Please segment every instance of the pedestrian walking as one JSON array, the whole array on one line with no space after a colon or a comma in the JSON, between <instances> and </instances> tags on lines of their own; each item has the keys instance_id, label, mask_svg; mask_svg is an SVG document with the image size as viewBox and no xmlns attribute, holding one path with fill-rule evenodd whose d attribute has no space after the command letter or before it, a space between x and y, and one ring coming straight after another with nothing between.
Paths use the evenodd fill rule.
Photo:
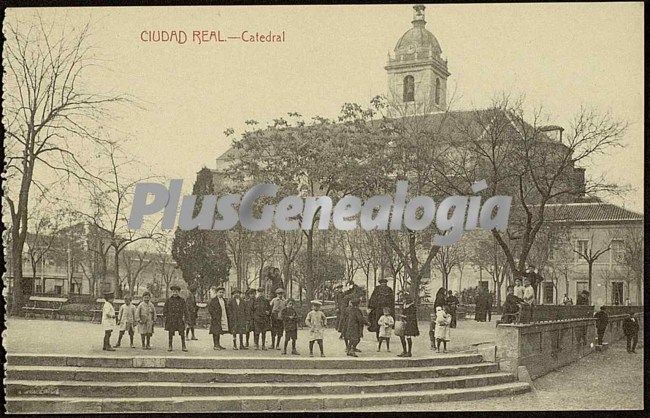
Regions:
<instances>
[{"instance_id":1,"label":"pedestrian walking","mask_svg":"<svg viewBox=\"0 0 650 418\"><path fill-rule=\"evenodd\" d=\"M197 340L195 336L195 330L196 322L198 315L198 310L199 308L196 302L195 294L197 289L196 285L191 285L188 289L188 295L185 301L188 314L187 322L186 327L186 339ZM191 332L191 338L189 337Z\"/></svg>"},{"instance_id":2,"label":"pedestrian walking","mask_svg":"<svg viewBox=\"0 0 650 418\"><path fill-rule=\"evenodd\" d=\"M153 334L156 315L155 306L150 300L151 294L147 291L142 294L143 299L137 308L135 317L138 324L138 332L141 334L142 348L147 350L151 350L150 339Z\"/></svg>"},{"instance_id":3,"label":"pedestrian walking","mask_svg":"<svg viewBox=\"0 0 650 418\"><path fill-rule=\"evenodd\" d=\"M283 288L277 288L275 291L276 296L271 301L271 318L270 316L271 324L271 348L280 349L280 343L283 332L283 323L279 316L280 311L286 306L286 299L284 293L285 293Z\"/></svg>"},{"instance_id":4,"label":"pedestrian walking","mask_svg":"<svg viewBox=\"0 0 650 418\"><path fill-rule=\"evenodd\" d=\"M132 301L131 297L127 296L124 299L125 303L120 307L118 315L119 334L117 343L115 347L121 347L121 341L125 333L128 332L130 339L130 347L134 349L134 333L136 308Z\"/></svg>"},{"instance_id":5,"label":"pedestrian walking","mask_svg":"<svg viewBox=\"0 0 650 418\"><path fill-rule=\"evenodd\" d=\"M270 328L270 318L271 308L269 303L263 294L264 290L261 288L256 289L255 297L253 301L253 321L254 339L255 349L260 350L259 341L261 335L262 350L266 350L266 333Z\"/></svg>"},{"instance_id":6,"label":"pedestrian walking","mask_svg":"<svg viewBox=\"0 0 650 418\"><path fill-rule=\"evenodd\" d=\"M113 305L114 295L113 293L105 293L104 296L104 303L102 309L102 317L101 324L104 331L103 344L103 350L108 351L115 351L115 349L111 346L110 342L110 338L113 330L116 324L116 317L115 310Z\"/></svg>"},{"instance_id":7,"label":"pedestrian walking","mask_svg":"<svg viewBox=\"0 0 650 418\"><path fill-rule=\"evenodd\" d=\"M310 338L309 345L310 357L313 357L313 346L315 341L318 345L321 353L321 357L325 357L324 353L323 340L324 331L326 327L326 318L324 314L321 310L322 303L318 300L312 300L311 303L312 310L308 314L305 320L306 325L310 331Z\"/></svg>"},{"instance_id":8,"label":"pedestrian walking","mask_svg":"<svg viewBox=\"0 0 650 418\"><path fill-rule=\"evenodd\" d=\"M220 343L220 336L229 332L229 315L227 303L224 297L225 291L224 287L211 287L210 292L211 299L208 305L208 309L211 319L209 333L212 334L214 350L226 350Z\"/></svg>"},{"instance_id":9,"label":"pedestrian walking","mask_svg":"<svg viewBox=\"0 0 650 418\"><path fill-rule=\"evenodd\" d=\"M593 315L596 319L597 342L598 346L603 344L603 338L606 328L608 324L608 316L604 309L604 306L599 307L601 308Z\"/></svg>"},{"instance_id":10,"label":"pedestrian walking","mask_svg":"<svg viewBox=\"0 0 650 418\"><path fill-rule=\"evenodd\" d=\"M188 316L185 302L180 295L180 288L177 284L170 287L172 294L167 300L164 305L163 311L163 315L165 322L165 329L168 333L168 351L173 351L173 337L176 332L180 335L182 347L182 351L187 351L185 339L185 326Z\"/></svg>"},{"instance_id":11,"label":"pedestrian walking","mask_svg":"<svg viewBox=\"0 0 650 418\"><path fill-rule=\"evenodd\" d=\"M446 306L441 307L436 307L436 313L435 330L436 346L437 352L440 352L440 348L441 342L443 345L443 352L447 352L447 342L449 342L449 332L451 321L452 320L451 315L446 312Z\"/></svg>"},{"instance_id":12,"label":"pedestrian walking","mask_svg":"<svg viewBox=\"0 0 650 418\"><path fill-rule=\"evenodd\" d=\"M627 341L626 344L628 354L629 353L634 353L638 342L639 324L637 320L633 316L628 314L623 323L623 331Z\"/></svg>"},{"instance_id":13,"label":"pedestrian walking","mask_svg":"<svg viewBox=\"0 0 650 418\"><path fill-rule=\"evenodd\" d=\"M232 293L232 297L228 304L227 315L229 323L229 328L233 338L233 350L245 350L247 349L244 344L244 334L246 334L249 324L249 307L245 301L241 297L241 292L235 289ZM239 337L239 349L237 346L237 337Z\"/></svg>"},{"instance_id":14,"label":"pedestrian walking","mask_svg":"<svg viewBox=\"0 0 650 418\"><path fill-rule=\"evenodd\" d=\"M412 337L419 336L419 331L417 321L417 313L413 298L408 294L404 294L404 306L402 310L401 319L404 323L404 335L399 337L402 345L403 352L397 356L401 357L412 357Z\"/></svg>"},{"instance_id":15,"label":"pedestrian walking","mask_svg":"<svg viewBox=\"0 0 650 418\"><path fill-rule=\"evenodd\" d=\"M287 347L290 339L292 343L292 349L291 354L295 355L299 355L296 349L297 334L298 314L294 308L294 299L288 299L284 308L280 312L279 317L283 324L284 332L284 348L281 354L287 354Z\"/></svg>"},{"instance_id":16,"label":"pedestrian walking","mask_svg":"<svg viewBox=\"0 0 650 418\"><path fill-rule=\"evenodd\" d=\"M379 318L378 323L379 327L378 348L377 352L381 351L382 342L386 341L386 351L390 353L390 339L392 335L392 328L395 322L389 307L383 307L383 315Z\"/></svg>"}]
</instances>

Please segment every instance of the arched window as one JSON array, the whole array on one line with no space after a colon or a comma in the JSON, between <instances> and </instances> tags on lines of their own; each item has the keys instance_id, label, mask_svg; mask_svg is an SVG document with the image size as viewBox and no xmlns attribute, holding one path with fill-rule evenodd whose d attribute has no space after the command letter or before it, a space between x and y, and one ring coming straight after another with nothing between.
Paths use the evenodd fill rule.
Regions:
<instances>
[{"instance_id":1,"label":"arched window","mask_svg":"<svg viewBox=\"0 0 650 418\"><path fill-rule=\"evenodd\" d=\"M415 92L415 88L414 77L410 75L409 75L404 78L403 89L403 101L406 102L413 102L414 100Z\"/></svg>"},{"instance_id":2,"label":"arched window","mask_svg":"<svg viewBox=\"0 0 650 418\"><path fill-rule=\"evenodd\" d=\"M436 104L440 104L440 79L436 78L435 91L435 102Z\"/></svg>"}]
</instances>

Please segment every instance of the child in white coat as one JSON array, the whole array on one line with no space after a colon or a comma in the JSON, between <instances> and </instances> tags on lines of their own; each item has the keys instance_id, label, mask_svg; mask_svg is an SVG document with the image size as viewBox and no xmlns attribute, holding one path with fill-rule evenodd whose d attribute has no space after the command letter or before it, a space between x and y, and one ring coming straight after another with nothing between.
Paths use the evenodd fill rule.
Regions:
<instances>
[{"instance_id":1,"label":"child in white coat","mask_svg":"<svg viewBox=\"0 0 650 418\"><path fill-rule=\"evenodd\" d=\"M381 350L382 342L386 341L387 352L390 352L390 338L392 334L392 328L394 325L394 320L390 314L390 309L384 306L383 311L383 315L379 318L378 322L379 328L378 352Z\"/></svg>"},{"instance_id":2,"label":"child in white coat","mask_svg":"<svg viewBox=\"0 0 650 418\"><path fill-rule=\"evenodd\" d=\"M443 352L446 352L447 344L449 340L449 326L452 319L451 315L446 313L447 308L446 306L442 307L438 306L436 309L436 316L435 335L437 346L437 351L440 352L440 348L441 342L443 345Z\"/></svg>"}]
</instances>

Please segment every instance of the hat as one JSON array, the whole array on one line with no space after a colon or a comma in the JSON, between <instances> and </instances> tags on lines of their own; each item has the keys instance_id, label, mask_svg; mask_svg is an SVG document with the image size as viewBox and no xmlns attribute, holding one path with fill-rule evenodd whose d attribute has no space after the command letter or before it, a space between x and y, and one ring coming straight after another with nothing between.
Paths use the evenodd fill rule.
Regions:
<instances>
[{"instance_id":1,"label":"hat","mask_svg":"<svg viewBox=\"0 0 650 418\"><path fill-rule=\"evenodd\" d=\"M104 298L106 299L113 298L114 296L114 292L106 292L108 293L104 293Z\"/></svg>"},{"instance_id":2,"label":"hat","mask_svg":"<svg viewBox=\"0 0 650 418\"><path fill-rule=\"evenodd\" d=\"M218 287L217 286L216 291L220 291L221 290L225 291L225 288L220 286L221 287Z\"/></svg>"},{"instance_id":3,"label":"hat","mask_svg":"<svg viewBox=\"0 0 650 418\"><path fill-rule=\"evenodd\" d=\"M175 290L180 291L180 287L177 285L172 285L170 288L170 290L173 290L171 291Z\"/></svg>"},{"instance_id":4,"label":"hat","mask_svg":"<svg viewBox=\"0 0 650 418\"><path fill-rule=\"evenodd\" d=\"M277 294L280 293L284 293L284 289L280 288L276 289L275 293Z\"/></svg>"},{"instance_id":5,"label":"hat","mask_svg":"<svg viewBox=\"0 0 650 418\"><path fill-rule=\"evenodd\" d=\"M380 283L387 283L388 281L387 279L382 277L383 278L381 278L377 281Z\"/></svg>"},{"instance_id":6,"label":"hat","mask_svg":"<svg viewBox=\"0 0 650 418\"><path fill-rule=\"evenodd\" d=\"M312 300L311 303L312 305L316 305L321 306L322 304L322 302L318 300Z\"/></svg>"},{"instance_id":7,"label":"hat","mask_svg":"<svg viewBox=\"0 0 650 418\"><path fill-rule=\"evenodd\" d=\"M233 295L237 294L241 294L241 291L237 289L234 290L230 293Z\"/></svg>"}]
</instances>

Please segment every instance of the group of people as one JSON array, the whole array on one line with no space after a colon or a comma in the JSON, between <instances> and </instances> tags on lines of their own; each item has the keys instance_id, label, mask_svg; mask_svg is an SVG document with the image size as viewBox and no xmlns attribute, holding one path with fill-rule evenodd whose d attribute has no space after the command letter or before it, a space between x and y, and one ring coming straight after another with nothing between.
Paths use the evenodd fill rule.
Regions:
<instances>
[{"instance_id":1,"label":"group of people","mask_svg":"<svg viewBox=\"0 0 650 418\"><path fill-rule=\"evenodd\" d=\"M142 348L147 350L151 349L150 341L154 331L155 313L155 308L151 300L151 296L149 292L145 292L142 297L142 301L136 307L130 297L125 297L125 302L120 308L117 314L112 303L115 296L111 293L105 294L105 301L102 310L102 318L101 323L104 331L103 346L103 350L108 351L115 351L115 347L120 347L125 332L129 334L131 348L135 348L134 341L134 337L136 326L141 338ZM119 327L119 334L117 343L113 347L110 343L110 339L116 323Z\"/></svg>"},{"instance_id":2,"label":"group of people","mask_svg":"<svg viewBox=\"0 0 650 418\"><path fill-rule=\"evenodd\" d=\"M503 308L502 315L500 323L512 323L517 321L525 323L529 321L530 313L530 309L535 303L535 292L531 284L530 279L525 277L522 285L522 279L520 278L515 279L515 285L508 285L506 298L502 308Z\"/></svg>"}]
</instances>

